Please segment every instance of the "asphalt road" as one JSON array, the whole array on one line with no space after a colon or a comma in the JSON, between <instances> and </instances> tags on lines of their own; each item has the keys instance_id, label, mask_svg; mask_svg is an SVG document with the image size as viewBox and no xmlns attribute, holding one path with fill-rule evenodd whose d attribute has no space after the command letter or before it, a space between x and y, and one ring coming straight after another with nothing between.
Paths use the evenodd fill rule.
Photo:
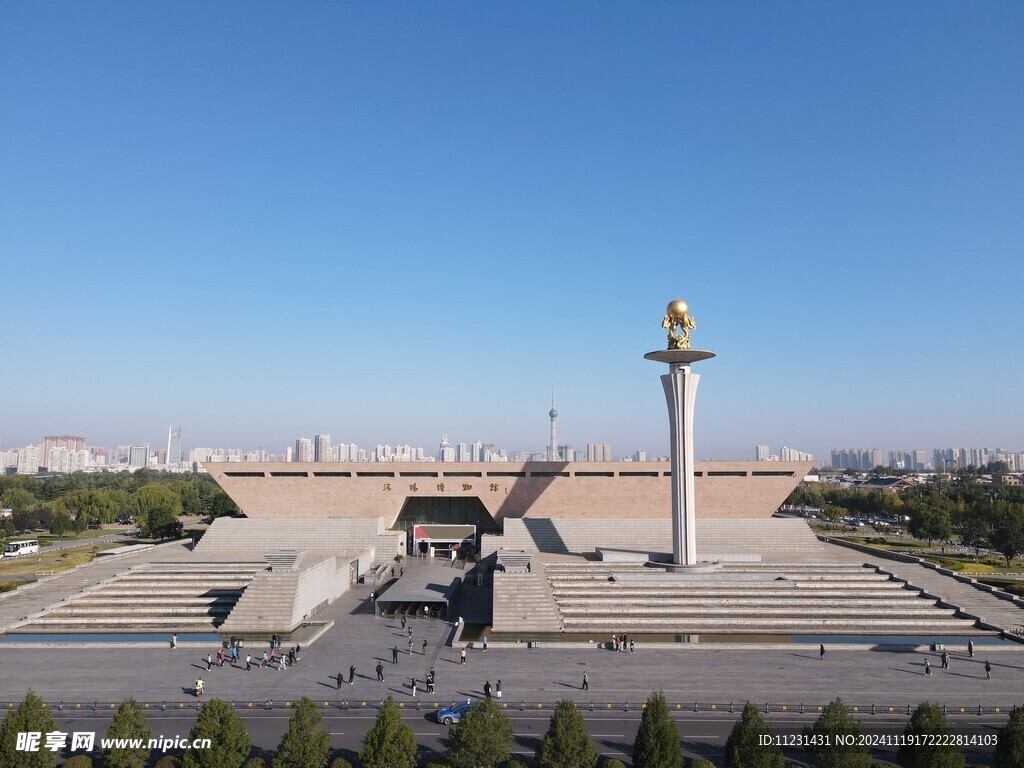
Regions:
<instances>
[{"instance_id":1,"label":"asphalt road","mask_svg":"<svg viewBox=\"0 0 1024 768\"><path fill-rule=\"evenodd\" d=\"M725 742L739 714L683 712L672 716L677 725L686 754L690 757L705 757L721 764ZM584 713L587 728L600 755L629 761L641 714L635 711ZM332 749L350 758L362 748L364 736L374 722L376 711L370 708L345 711L334 709L322 710L322 727L330 733ZM289 715L287 709L239 711L246 724L257 754L265 754L275 748L287 730ZM526 756L534 754L548 726L550 711L510 711L507 712L515 730L514 754ZM436 723L429 712L406 710L403 715L414 731L423 757L444 752L448 727ZM148 713L149 724L154 737L185 738L195 721L195 710ZM94 731L99 739L110 723L110 712L78 714L54 713L60 728L67 732ZM1005 717L951 717L957 734L974 735L992 735L1005 724ZM906 716L885 715L862 718L868 734L896 735L903 732ZM815 715L769 715L769 723L778 735L795 735L814 721ZM990 764L994 747L965 748L968 764ZM895 760L895 747L880 746L872 750L873 759ZM801 748L784 749L789 761L803 761L807 757Z\"/></svg>"}]
</instances>

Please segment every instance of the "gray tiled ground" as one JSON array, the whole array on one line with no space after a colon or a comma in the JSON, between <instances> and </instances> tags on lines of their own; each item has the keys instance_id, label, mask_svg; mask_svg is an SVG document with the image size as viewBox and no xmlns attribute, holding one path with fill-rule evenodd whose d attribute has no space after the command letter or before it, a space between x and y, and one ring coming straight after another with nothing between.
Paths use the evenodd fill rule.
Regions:
<instances>
[{"instance_id":1,"label":"gray tiled ground","mask_svg":"<svg viewBox=\"0 0 1024 768\"><path fill-rule=\"evenodd\" d=\"M849 704L901 705L927 699L955 706L1024 704L1024 648L989 653L995 671L990 682L983 678L984 649L972 660L955 653L951 670L943 671L935 654L929 654L935 673L927 678L923 673L924 653L831 650L821 662L814 647L766 651L733 650L691 647L669 650L639 649L635 656L587 648L495 648L469 651L467 666L459 666L457 650L441 646L452 628L438 621L413 621L416 651L425 636L429 643L427 656L399 654L399 664L391 664L391 648L406 649L406 639L397 621L374 618L365 603L370 587L358 587L324 612L336 622L334 629L303 653L303 663L288 671L224 668L205 673L205 650L117 650L7 649L0 651L0 701L20 699L29 686L49 700L119 700L130 695L153 701L188 699L184 692L201 673L207 681L209 695L238 700L284 699L307 695L319 700L375 698L390 694L409 699L408 680L414 674L421 680L431 663L436 667L438 685L435 699L444 702L469 695L479 695L484 682L502 680L505 701L553 701L566 696L599 703L643 700L653 688L663 688L671 701L770 701L817 704L841 695ZM356 664L356 684L337 691L331 676ZM378 658L385 661L385 684L377 684L373 670ZM586 694L579 687L584 669L589 673L591 688Z\"/></svg>"}]
</instances>

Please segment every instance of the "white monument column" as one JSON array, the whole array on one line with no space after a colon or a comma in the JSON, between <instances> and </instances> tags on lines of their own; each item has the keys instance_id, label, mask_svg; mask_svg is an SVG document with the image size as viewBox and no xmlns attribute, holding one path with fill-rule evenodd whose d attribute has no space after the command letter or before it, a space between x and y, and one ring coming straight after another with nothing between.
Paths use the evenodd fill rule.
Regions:
<instances>
[{"instance_id":1,"label":"white monument column","mask_svg":"<svg viewBox=\"0 0 1024 768\"><path fill-rule=\"evenodd\" d=\"M646 354L645 358L669 364L669 373L661 376L669 414L671 461L673 565L690 566L697 564L696 544L693 424L693 418L699 375L690 370L691 363L714 357L714 352L689 349L689 330L696 327L684 301L670 302L663 324L669 331L669 349Z\"/></svg>"}]
</instances>

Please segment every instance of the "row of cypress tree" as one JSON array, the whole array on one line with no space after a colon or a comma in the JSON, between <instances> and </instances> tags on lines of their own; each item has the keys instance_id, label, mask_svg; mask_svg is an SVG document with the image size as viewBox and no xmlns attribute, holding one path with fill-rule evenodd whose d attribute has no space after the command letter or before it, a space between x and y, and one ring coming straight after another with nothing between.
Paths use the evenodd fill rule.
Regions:
<instances>
[{"instance_id":1,"label":"row of cypress tree","mask_svg":"<svg viewBox=\"0 0 1024 768\"><path fill-rule=\"evenodd\" d=\"M484 700L468 711L449 732L446 756L429 764L427 768L525 768L512 756L513 730L510 720L493 700ZM156 764L159 768L264 768L263 758L249 758L252 744L244 723L227 703L213 698L203 706L188 739L210 739L210 749L188 749L181 758L165 757ZM534 758L541 768L596 768L599 757L575 701L563 700L558 703ZM366 736L359 758L363 768L418 768L418 749L413 729L406 723L391 696L378 709L376 721ZM330 736L321 726L321 717L315 703L305 696L293 707L288 729L271 760L269 768L328 768ZM633 768L683 768L682 744L662 692L655 692L647 700L633 747ZM17 733L57 731L52 715L38 696L30 690L19 707L9 712L0 728L0 765L4 768L53 768L56 754L50 751L27 752L15 750ZM774 735L755 705L747 702L727 741L725 751L725 768L784 768L785 762L781 748L762 744L762 735ZM861 736L862 725L837 698L804 733L824 744L837 745L839 736ZM963 749L951 745L901 747L896 756L903 768L965 768ZM871 768L870 750L855 740L850 746L806 747L807 759L815 768ZM1024 767L1024 708L1014 707L999 737L995 753L995 768ZM148 739L152 736L142 707L133 697L121 703L106 734L109 739ZM953 728L938 706L924 701L906 723L904 734L953 734ZM146 768L150 758L150 749L108 748L98 757L101 768ZM90 768L91 758L72 758L64 764L70 768ZM690 768L715 768L708 760L689 762ZM352 768L346 760L337 757L331 768ZM625 768L620 761L606 760L603 768Z\"/></svg>"}]
</instances>

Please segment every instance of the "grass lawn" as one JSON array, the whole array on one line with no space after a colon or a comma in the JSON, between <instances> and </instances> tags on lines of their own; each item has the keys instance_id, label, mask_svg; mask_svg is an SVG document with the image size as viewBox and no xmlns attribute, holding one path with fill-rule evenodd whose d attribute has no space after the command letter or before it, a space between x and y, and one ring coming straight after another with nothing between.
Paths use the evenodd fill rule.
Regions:
<instances>
[{"instance_id":1,"label":"grass lawn","mask_svg":"<svg viewBox=\"0 0 1024 768\"><path fill-rule=\"evenodd\" d=\"M91 561L95 557L97 552L121 546L122 544L111 542L106 542L83 547L50 552L42 552L38 555L15 558L5 558L0 564L0 575L18 575L47 574L66 569Z\"/></svg>"}]
</instances>

